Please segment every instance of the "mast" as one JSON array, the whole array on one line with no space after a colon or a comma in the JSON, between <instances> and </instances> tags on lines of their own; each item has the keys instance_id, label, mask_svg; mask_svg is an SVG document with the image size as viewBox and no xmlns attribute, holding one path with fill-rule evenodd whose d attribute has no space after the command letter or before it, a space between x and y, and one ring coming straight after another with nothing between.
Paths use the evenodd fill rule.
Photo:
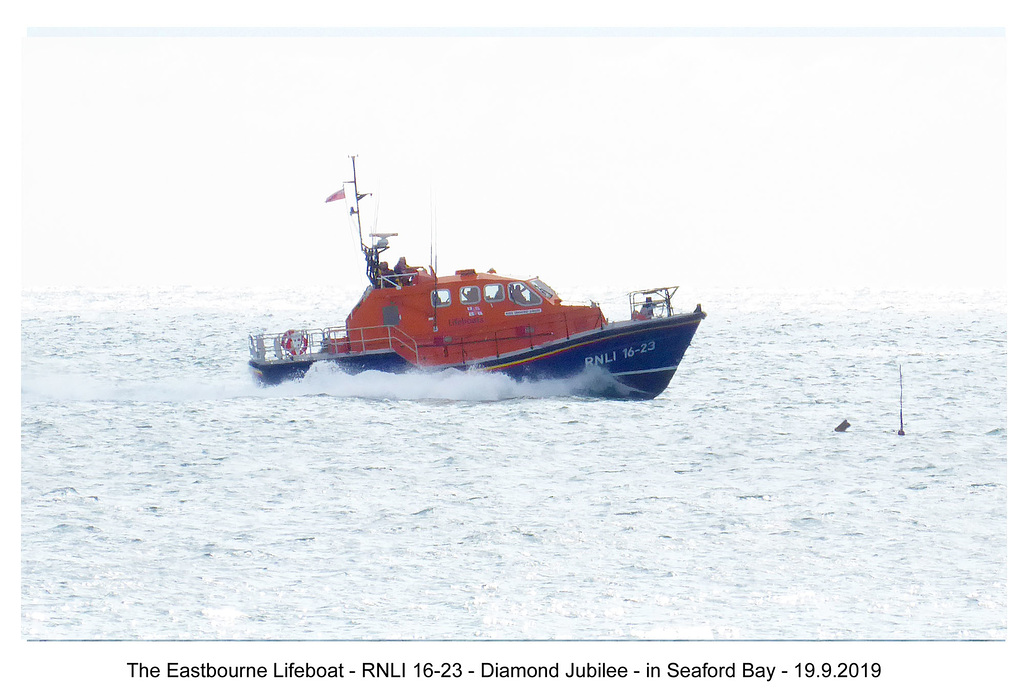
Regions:
<instances>
[{"instance_id":1,"label":"mast","mask_svg":"<svg viewBox=\"0 0 1024 697\"><path fill-rule=\"evenodd\" d=\"M373 287L380 287L379 254L383 250L375 245L367 245L364 240L361 225L360 202L362 198L372 194L368 193L360 193L358 189L355 159L358 155L350 155L353 172L353 180L346 183L353 183L355 198L354 206L350 208L350 216L355 215L357 219L357 224L361 249L366 260L366 274Z\"/></svg>"},{"instance_id":2,"label":"mast","mask_svg":"<svg viewBox=\"0 0 1024 697\"><path fill-rule=\"evenodd\" d=\"M355 162L356 155L349 155L352 164L353 174L353 178L352 182L354 187L355 199L355 206L350 209L350 216L353 212L356 216L361 248L362 247L365 254L367 248L363 240L359 202L362 197L359 193L358 189Z\"/></svg>"}]
</instances>

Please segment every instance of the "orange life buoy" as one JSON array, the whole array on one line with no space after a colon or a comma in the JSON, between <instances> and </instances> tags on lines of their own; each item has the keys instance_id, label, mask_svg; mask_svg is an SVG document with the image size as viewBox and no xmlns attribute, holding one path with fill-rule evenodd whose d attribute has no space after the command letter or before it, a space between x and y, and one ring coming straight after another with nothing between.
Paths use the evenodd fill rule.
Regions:
<instances>
[{"instance_id":1,"label":"orange life buoy","mask_svg":"<svg viewBox=\"0 0 1024 697\"><path fill-rule=\"evenodd\" d=\"M284 350L292 356L304 354L308 348L308 337L303 333L296 330L288 330L282 336L281 344Z\"/></svg>"}]
</instances>

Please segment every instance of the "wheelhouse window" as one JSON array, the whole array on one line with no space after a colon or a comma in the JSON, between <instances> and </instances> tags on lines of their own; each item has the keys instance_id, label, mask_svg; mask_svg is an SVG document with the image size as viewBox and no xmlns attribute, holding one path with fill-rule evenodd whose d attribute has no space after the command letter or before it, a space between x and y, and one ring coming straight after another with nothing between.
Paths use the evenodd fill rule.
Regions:
<instances>
[{"instance_id":1,"label":"wheelhouse window","mask_svg":"<svg viewBox=\"0 0 1024 697\"><path fill-rule=\"evenodd\" d=\"M513 282L508 284L508 289L509 297L515 304L526 307L540 305L543 301L540 295L527 284L519 282Z\"/></svg>"},{"instance_id":2,"label":"wheelhouse window","mask_svg":"<svg viewBox=\"0 0 1024 697\"><path fill-rule=\"evenodd\" d=\"M555 291L549 286L539 279L535 278L530 280L530 284L542 295L548 299L553 299L556 295Z\"/></svg>"},{"instance_id":3,"label":"wheelhouse window","mask_svg":"<svg viewBox=\"0 0 1024 697\"><path fill-rule=\"evenodd\" d=\"M504 288L501 284L489 284L484 286L484 299L490 303L495 303L503 301L505 297Z\"/></svg>"},{"instance_id":4,"label":"wheelhouse window","mask_svg":"<svg viewBox=\"0 0 1024 697\"><path fill-rule=\"evenodd\" d=\"M437 289L431 292L431 300L433 307L445 307L451 305L451 291L447 289Z\"/></svg>"},{"instance_id":5,"label":"wheelhouse window","mask_svg":"<svg viewBox=\"0 0 1024 697\"><path fill-rule=\"evenodd\" d=\"M459 297L462 304L467 305L477 304L480 303L480 291L479 287L474 286L460 287Z\"/></svg>"}]
</instances>

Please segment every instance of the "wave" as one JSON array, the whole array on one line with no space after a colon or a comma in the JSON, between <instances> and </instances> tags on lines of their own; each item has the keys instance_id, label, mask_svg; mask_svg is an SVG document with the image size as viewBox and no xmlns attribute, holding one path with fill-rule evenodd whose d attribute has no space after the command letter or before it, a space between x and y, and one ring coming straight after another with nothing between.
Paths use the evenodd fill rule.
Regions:
<instances>
[{"instance_id":1,"label":"wave","mask_svg":"<svg viewBox=\"0 0 1024 697\"><path fill-rule=\"evenodd\" d=\"M585 396L597 390L602 376L585 374L571 379L518 382L504 375L451 369L439 372L414 372L394 374L369 371L357 374L348 374L328 364L316 364L303 378L268 387L260 386L249 375L235 375L213 380L197 377L156 380L136 380L102 379L89 375L56 373L22 376L22 402L167 402L174 403L244 399L267 399L318 396L396 401L498 401L514 399Z\"/></svg>"},{"instance_id":2,"label":"wave","mask_svg":"<svg viewBox=\"0 0 1024 697\"><path fill-rule=\"evenodd\" d=\"M257 396L260 388L251 380L239 379L208 380L197 377L167 379L158 381L109 378L105 379L88 375L69 373L49 373L37 375L22 375L22 401L28 402L181 402L230 399Z\"/></svg>"},{"instance_id":3,"label":"wave","mask_svg":"<svg viewBox=\"0 0 1024 697\"><path fill-rule=\"evenodd\" d=\"M310 370L301 380L288 382L274 387L262 388L266 393L278 396L297 396L315 394L331 396L392 400L496 401L512 399L568 396L583 391L585 384L578 380L555 380L531 382L518 382L502 374L450 369L434 372L415 371L399 374L368 371L356 374L349 374L330 364L313 364Z\"/></svg>"}]
</instances>

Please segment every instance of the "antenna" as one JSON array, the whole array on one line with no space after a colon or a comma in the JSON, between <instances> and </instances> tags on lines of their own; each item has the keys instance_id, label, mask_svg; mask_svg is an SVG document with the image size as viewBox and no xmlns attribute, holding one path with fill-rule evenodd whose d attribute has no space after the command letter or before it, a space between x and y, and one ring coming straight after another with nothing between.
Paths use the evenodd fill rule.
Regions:
<instances>
[{"instance_id":1,"label":"antenna","mask_svg":"<svg viewBox=\"0 0 1024 697\"><path fill-rule=\"evenodd\" d=\"M431 262L431 267L433 271L434 283L434 290L432 296L432 305L437 296L437 282L438 274L436 242L436 211L433 187L431 182L430 190L431 210L431 227L430 240L431 250L430 254ZM438 323L437 319L438 309L435 305L433 309L433 331L438 332Z\"/></svg>"},{"instance_id":2,"label":"antenna","mask_svg":"<svg viewBox=\"0 0 1024 697\"><path fill-rule=\"evenodd\" d=\"M380 283L379 262L379 255L382 250L375 245L368 246L365 242L363 236L361 223L360 200L371 193L360 193L358 189L355 160L358 155L350 155L353 172L353 180L345 183L352 183L354 191L354 206L350 208L349 215L356 215L360 246L366 260L366 273L373 287L379 287Z\"/></svg>"},{"instance_id":3,"label":"antenna","mask_svg":"<svg viewBox=\"0 0 1024 697\"><path fill-rule=\"evenodd\" d=\"M378 228L379 207L381 194L380 193L381 187L378 178L378 185L377 183L378 192L378 196L375 202L375 206L373 226L373 232L377 232Z\"/></svg>"},{"instance_id":4,"label":"antenna","mask_svg":"<svg viewBox=\"0 0 1024 697\"><path fill-rule=\"evenodd\" d=\"M903 392L902 369L901 363L899 367L900 387L900 427L897 433L898 436L905 436L903 418Z\"/></svg>"},{"instance_id":5,"label":"antenna","mask_svg":"<svg viewBox=\"0 0 1024 697\"><path fill-rule=\"evenodd\" d=\"M359 201L361 197L358 190L355 161L356 155L350 155L350 159L352 163L353 174L353 178L352 182L354 187L355 199L355 205L350 214L352 211L356 215L360 241L360 245L365 249L365 245L363 238L361 224L361 219Z\"/></svg>"},{"instance_id":6,"label":"antenna","mask_svg":"<svg viewBox=\"0 0 1024 697\"><path fill-rule=\"evenodd\" d=\"M437 269L434 265L434 237L435 233L434 214L434 195L432 181L430 187L430 237L429 241L430 245L430 250L429 261L432 268Z\"/></svg>"},{"instance_id":7,"label":"antenna","mask_svg":"<svg viewBox=\"0 0 1024 697\"><path fill-rule=\"evenodd\" d=\"M431 245L432 265L435 271L435 278L436 278L438 267L438 242L437 231L436 208L437 206L436 201L433 197L433 190L431 193L432 199L431 222L432 233L431 238Z\"/></svg>"}]
</instances>

